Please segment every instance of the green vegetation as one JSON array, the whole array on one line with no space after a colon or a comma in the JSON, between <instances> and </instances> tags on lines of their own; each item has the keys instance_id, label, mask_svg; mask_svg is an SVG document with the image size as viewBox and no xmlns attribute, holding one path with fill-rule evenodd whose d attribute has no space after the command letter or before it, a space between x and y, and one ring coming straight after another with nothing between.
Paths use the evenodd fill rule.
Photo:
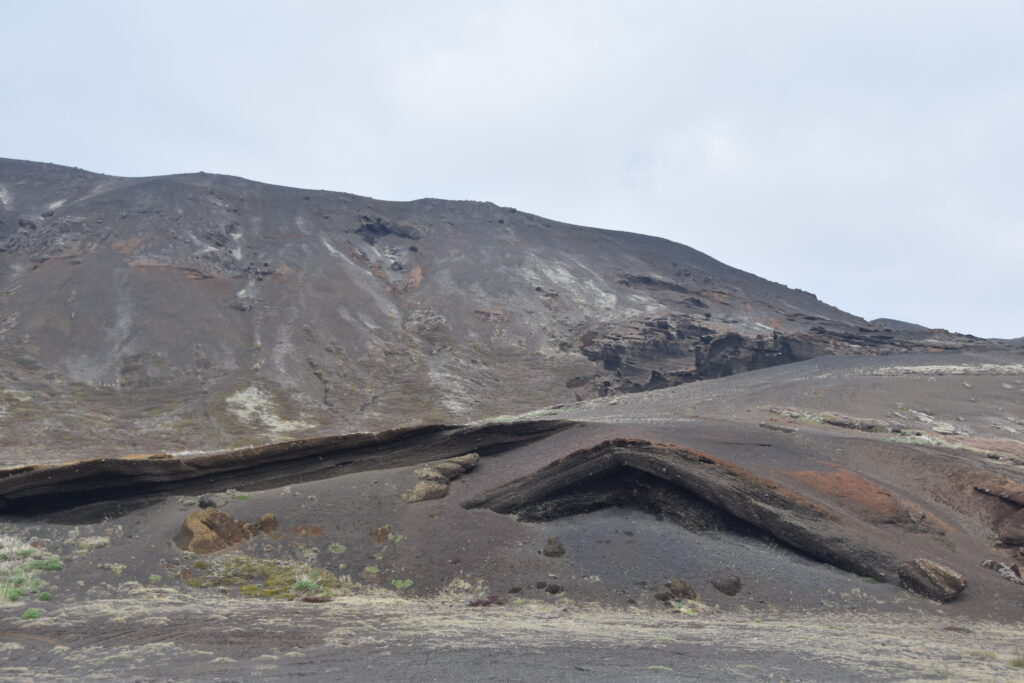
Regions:
<instances>
[{"instance_id":1,"label":"green vegetation","mask_svg":"<svg viewBox=\"0 0 1024 683\"><path fill-rule=\"evenodd\" d=\"M56 571L64 569L64 566L58 557L53 556L33 561L30 568L48 571Z\"/></svg>"},{"instance_id":2,"label":"green vegetation","mask_svg":"<svg viewBox=\"0 0 1024 683\"><path fill-rule=\"evenodd\" d=\"M1018 668L1024 668L1024 655L1017 655L1010 659L1009 664L1011 667Z\"/></svg>"},{"instance_id":3,"label":"green vegetation","mask_svg":"<svg viewBox=\"0 0 1024 683\"><path fill-rule=\"evenodd\" d=\"M394 579L391 583L396 589L403 590L413 585L413 580L409 579Z\"/></svg>"},{"instance_id":4,"label":"green vegetation","mask_svg":"<svg viewBox=\"0 0 1024 683\"><path fill-rule=\"evenodd\" d=\"M6 535L0 535L0 602L12 602L20 599L27 594L40 592L46 585L40 573L62 570L64 566L59 557L48 551L42 543L28 543L17 537Z\"/></svg>"},{"instance_id":5,"label":"green vegetation","mask_svg":"<svg viewBox=\"0 0 1024 683\"><path fill-rule=\"evenodd\" d=\"M348 592L350 583L327 570L313 567L305 563L280 560L261 559L240 554L220 556L214 560L195 562L192 566L202 574L187 581L190 586L199 588L216 587L238 587L241 595L252 597L294 599L318 595L323 596Z\"/></svg>"},{"instance_id":6,"label":"green vegetation","mask_svg":"<svg viewBox=\"0 0 1024 683\"><path fill-rule=\"evenodd\" d=\"M335 554L341 554L346 552L347 548L345 545L337 543L332 543L327 548L330 553Z\"/></svg>"},{"instance_id":7,"label":"green vegetation","mask_svg":"<svg viewBox=\"0 0 1024 683\"><path fill-rule=\"evenodd\" d=\"M42 601L48 601L52 599L52 595L47 591L43 591L38 594L38 599Z\"/></svg>"},{"instance_id":8,"label":"green vegetation","mask_svg":"<svg viewBox=\"0 0 1024 683\"><path fill-rule=\"evenodd\" d=\"M155 574L151 574L148 579L150 583L159 583L161 582L163 577L161 575Z\"/></svg>"},{"instance_id":9,"label":"green vegetation","mask_svg":"<svg viewBox=\"0 0 1024 683\"><path fill-rule=\"evenodd\" d=\"M42 615L42 610L35 608L31 608L22 613L20 618L25 620L38 618Z\"/></svg>"},{"instance_id":10,"label":"green vegetation","mask_svg":"<svg viewBox=\"0 0 1024 683\"><path fill-rule=\"evenodd\" d=\"M370 574L376 574L380 572L379 568L373 565L364 567L363 572Z\"/></svg>"}]
</instances>

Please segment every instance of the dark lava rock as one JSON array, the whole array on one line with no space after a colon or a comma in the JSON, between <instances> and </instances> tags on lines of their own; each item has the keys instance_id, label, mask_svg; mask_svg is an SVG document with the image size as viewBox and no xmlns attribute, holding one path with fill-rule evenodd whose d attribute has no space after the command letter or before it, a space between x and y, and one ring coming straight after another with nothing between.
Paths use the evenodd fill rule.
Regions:
<instances>
[{"instance_id":1,"label":"dark lava rock","mask_svg":"<svg viewBox=\"0 0 1024 683\"><path fill-rule=\"evenodd\" d=\"M217 503L213 497L207 495L203 495L199 497L198 502L199 507L203 509L210 508L214 508L218 507Z\"/></svg>"},{"instance_id":2,"label":"dark lava rock","mask_svg":"<svg viewBox=\"0 0 1024 683\"><path fill-rule=\"evenodd\" d=\"M514 594L518 593L522 591L522 587L516 586L509 588L508 593L513 594Z\"/></svg>"},{"instance_id":3,"label":"dark lava rock","mask_svg":"<svg viewBox=\"0 0 1024 683\"><path fill-rule=\"evenodd\" d=\"M683 578L677 578L665 583L673 599L680 600L697 600L697 593Z\"/></svg>"},{"instance_id":4,"label":"dark lava rock","mask_svg":"<svg viewBox=\"0 0 1024 683\"><path fill-rule=\"evenodd\" d=\"M909 590L930 599L945 603L956 599L967 586L967 582L964 576L948 568L926 559L916 559L902 564L898 568L898 573L901 584Z\"/></svg>"},{"instance_id":5,"label":"dark lava rock","mask_svg":"<svg viewBox=\"0 0 1024 683\"><path fill-rule=\"evenodd\" d=\"M544 590L548 593L553 595L560 593L564 591L564 589L561 585L552 583L553 584L548 584Z\"/></svg>"},{"instance_id":6,"label":"dark lava rock","mask_svg":"<svg viewBox=\"0 0 1024 683\"><path fill-rule=\"evenodd\" d=\"M711 581L712 586L720 592L728 596L735 596L741 590L742 584L740 577L734 574L724 574L719 576L714 577Z\"/></svg>"},{"instance_id":7,"label":"dark lava rock","mask_svg":"<svg viewBox=\"0 0 1024 683\"><path fill-rule=\"evenodd\" d=\"M551 557L561 557L565 555L566 551L562 543L558 537L550 537L545 546L541 552L546 556Z\"/></svg>"},{"instance_id":8,"label":"dark lava rock","mask_svg":"<svg viewBox=\"0 0 1024 683\"><path fill-rule=\"evenodd\" d=\"M549 585L545 582L541 581L535 583L535 587L538 589L544 589Z\"/></svg>"}]
</instances>

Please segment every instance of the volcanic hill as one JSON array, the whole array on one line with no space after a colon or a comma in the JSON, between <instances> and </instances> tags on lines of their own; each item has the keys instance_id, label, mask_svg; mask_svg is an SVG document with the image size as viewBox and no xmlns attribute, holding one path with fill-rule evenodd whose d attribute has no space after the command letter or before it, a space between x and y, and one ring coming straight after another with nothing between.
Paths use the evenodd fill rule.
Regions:
<instances>
[{"instance_id":1,"label":"volcanic hill","mask_svg":"<svg viewBox=\"0 0 1024 683\"><path fill-rule=\"evenodd\" d=\"M0 159L0 466L52 461L72 456L239 447L284 439L435 423L452 424L598 397L656 389L831 354L980 349L992 342L890 321L871 323L821 302L816 297L732 268L686 246L647 236L567 225L490 203L435 200L387 202L342 193L285 188L209 173L122 179L49 164Z\"/></svg>"},{"instance_id":2,"label":"volcanic hill","mask_svg":"<svg viewBox=\"0 0 1024 683\"><path fill-rule=\"evenodd\" d=\"M802 292L738 271L682 245L639 235L571 226L485 203L424 200L403 203L277 187L208 173L127 180L34 162L0 162L0 678L243 680L302 676L320 680L776 680L1009 679L1024 663L1018 628L1024 608L1024 354L1020 340L985 340L886 319L866 322Z\"/></svg>"}]
</instances>

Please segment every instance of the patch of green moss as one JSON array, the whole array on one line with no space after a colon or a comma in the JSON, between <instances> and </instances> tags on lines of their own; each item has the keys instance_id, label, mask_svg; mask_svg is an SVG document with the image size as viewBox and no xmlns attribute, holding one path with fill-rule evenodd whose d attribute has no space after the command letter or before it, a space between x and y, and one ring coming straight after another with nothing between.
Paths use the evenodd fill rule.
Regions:
<instances>
[{"instance_id":1,"label":"patch of green moss","mask_svg":"<svg viewBox=\"0 0 1024 683\"><path fill-rule=\"evenodd\" d=\"M190 586L201 588L228 586L238 586L241 594L251 597L293 599L315 595L337 594L345 591L348 584L327 570L310 566L304 563L265 559L237 554L221 557L206 563L205 574L187 581Z\"/></svg>"}]
</instances>

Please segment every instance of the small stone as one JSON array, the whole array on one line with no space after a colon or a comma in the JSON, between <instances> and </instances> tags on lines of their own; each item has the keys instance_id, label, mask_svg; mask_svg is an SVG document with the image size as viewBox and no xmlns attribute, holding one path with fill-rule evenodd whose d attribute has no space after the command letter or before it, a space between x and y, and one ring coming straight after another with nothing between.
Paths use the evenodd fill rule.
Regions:
<instances>
[{"instance_id":1,"label":"small stone","mask_svg":"<svg viewBox=\"0 0 1024 683\"><path fill-rule=\"evenodd\" d=\"M391 529L390 525L386 525L374 528L371 533L371 539L374 545L380 546L387 543L391 534Z\"/></svg>"},{"instance_id":2,"label":"small stone","mask_svg":"<svg viewBox=\"0 0 1024 683\"><path fill-rule=\"evenodd\" d=\"M408 503L412 503L443 498L448 494L448 484L443 482L425 480L417 483L413 489L402 494L402 499Z\"/></svg>"},{"instance_id":3,"label":"small stone","mask_svg":"<svg viewBox=\"0 0 1024 683\"><path fill-rule=\"evenodd\" d=\"M522 587L516 586L509 588L508 593L513 594L514 594L518 593L522 591Z\"/></svg>"},{"instance_id":4,"label":"small stone","mask_svg":"<svg viewBox=\"0 0 1024 683\"><path fill-rule=\"evenodd\" d=\"M564 588L558 584L551 583L547 585L544 589L547 593L554 595L563 592Z\"/></svg>"},{"instance_id":5,"label":"small stone","mask_svg":"<svg viewBox=\"0 0 1024 683\"><path fill-rule=\"evenodd\" d=\"M270 533L278 529L279 525L278 521L273 513L267 513L262 515L261 514L257 527L264 533Z\"/></svg>"},{"instance_id":6,"label":"small stone","mask_svg":"<svg viewBox=\"0 0 1024 683\"><path fill-rule=\"evenodd\" d=\"M550 537L542 550L542 554L549 557L561 557L565 555L566 551L562 543L558 537Z\"/></svg>"},{"instance_id":7,"label":"small stone","mask_svg":"<svg viewBox=\"0 0 1024 683\"><path fill-rule=\"evenodd\" d=\"M217 503L215 499L208 495L201 495L198 500L198 504L200 508L204 509L209 508L214 508L218 507Z\"/></svg>"},{"instance_id":8,"label":"small stone","mask_svg":"<svg viewBox=\"0 0 1024 683\"><path fill-rule=\"evenodd\" d=\"M711 582L712 586L720 592L728 596L734 596L739 593L742 586L741 578L734 574L725 574L723 575L714 577Z\"/></svg>"},{"instance_id":9,"label":"small stone","mask_svg":"<svg viewBox=\"0 0 1024 683\"><path fill-rule=\"evenodd\" d=\"M951 569L929 560L923 559L917 559L901 564L898 568L898 576L903 587L924 597L944 603L956 599L967 586L965 577Z\"/></svg>"}]
</instances>

